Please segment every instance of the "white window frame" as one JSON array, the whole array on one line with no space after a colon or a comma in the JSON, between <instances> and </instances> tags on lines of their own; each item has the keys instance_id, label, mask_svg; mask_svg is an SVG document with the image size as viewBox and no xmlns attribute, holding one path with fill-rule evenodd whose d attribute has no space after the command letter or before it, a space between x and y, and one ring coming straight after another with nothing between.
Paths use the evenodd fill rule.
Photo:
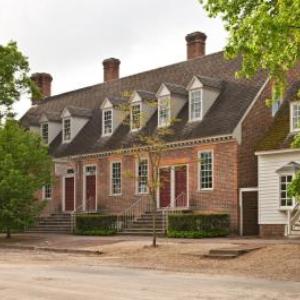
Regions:
<instances>
[{"instance_id":1,"label":"white window frame","mask_svg":"<svg viewBox=\"0 0 300 300\"><path fill-rule=\"evenodd\" d=\"M131 103L130 112L130 121L131 131L137 131L141 129L141 121L142 121L141 119L142 107L141 103L133 103L132 105ZM134 128L133 125L134 125L133 120L133 107L134 107L137 106L139 107L139 126L138 128Z\"/></svg>"},{"instance_id":2,"label":"white window frame","mask_svg":"<svg viewBox=\"0 0 300 300\"><path fill-rule=\"evenodd\" d=\"M197 178L198 184L198 191L213 191L214 189L214 151L210 149L206 149L208 150L202 150L198 152L198 174ZM203 188L201 185L202 176L201 175L201 154L204 153L211 153L211 161L212 169L211 167L212 179L212 187L208 188Z\"/></svg>"},{"instance_id":3,"label":"white window frame","mask_svg":"<svg viewBox=\"0 0 300 300\"><path fill-rule=\"evenodd\" d=\"M193 89L189 91L189 122L198 121L202 120L203 116L203 89L201 88L196 88L198 89ZM196 92L200 92L200 116L196 118L193 117L192 108L192 94Z\"/></svg>"},{"instance_id":4,"label":"white window frame","mask_svg":"<svg viewBox=\"0 0 300 300\"><path fill-rule=\"evenodd\" d=\"M136 160L136 186L135 190L136 194L140 195L145 194L149 194L149 188L148 184L149 180L149 159L144 157L141 158L137 159ZM140 181L139 170L140 162L142 161L147 161L147 182L146 191L142 192L139 191L139 185Z\"/></svg>"},{"instance_id":5,"label":"white window frame","mask_svg":"<svg viewBox=\"0 0 300 300\"><path fill-rule=\"evenodd\" d=\"M290 131L292 132L296 132L300 131L300 125L299 128L295 128L294 126L294 122L293 118L295 106L298 105L300 108L300 102L291 102L290 105ZM299 126L300 124L300 117L299 119Z\"/></svg>"},{"instance_id":6,"label":"white window frame","mask_svg":"<svg viewBox=\"0 0 300 300\"><path fill-rule=\"evenodd\" d=\"M43 193L43 200L48 200L48 201L52 199L52 194L53 190L51 184L47 184L43 186L42 195ZM50 196L51 197L47 196L47 186L48 188L48 193L49 191L50 189Z\"/></svg>"},{"instance_id":7,"label":"white window frame","mask_svg":"<svg viewBox=\"0 0 300 300\"><path fill-rule=\"evenodd\" d=\"M72 122L71 118L63 118L62 134L63 136L63 142L66 143L70 142L72 139ZM70 122L70 136L67 140L65 137L65 122L68 121Z\"/></svg>"},{"instance_id":8,"label":"white window frame","mask_svg":"<svg viewBox=\"0 0 300 300\"><path fill-rule=\"evenodd\" d=\"M171 119L171 102L170 95L165 95L167 96L162 96L158 98L158 128L167 127L170 125ZM168 108L168 120L164 123L162 123L160 118L161 106L161 101L168 101L168 105L165 106Z\"/></svg>"},{"instance_id":9,"label":"white window frame","mask_svg":"<svg viewBox=\"0 0 300 300\"><path fill-rule=\"evenodd\" d=\"M104 109L102 112L102 136L111 136L113 132L114 127L113 124L113 109L109 108L110 109ZM109 132L105 132L105 114L106 112L110 112L111 114L111 131Z\"/></svg>"},{"instance_id":10,"label":"white window frame","mask_svg":"<svg viewBox=\"0 0 300 300\"><path fill-rule=\"evenodd\" d=\"M45 144L49 144L49 124L48 122L45 122L41 123L41 137L43 141ZM44 128L45 124L47 127L47 139L44 138Z\"/></svg>"},{"instance_id":11,"label":"white window frame","mask_svg":"<svg viewBox=\"0 0 300 300\"><path fill-rule=\"evenodd\" d=\"M295 204L295 198L293 197L291 198L292 202L292 205L288 206L289 205L282 206L281 201L282 201L281 192L282 194L281 185L281 178L284 177L291 176L293 181L294 175L293 173L282 173L278 175L279 181L278 187L279 189L278 196L279 194L279 209L282 210L290 210L294 208Z\"/></svg>"},{"instance_id":12,"label":"white window frame","mask_svg":"<svg viewBox=\"0 0 300 300\"><path fill-rule=\"evenodd\" d=\"M121 196L122 194L122 161L120 160L110 161L110 195L113 196ZM120 165L120 192L118 193L114 193L113 188L113 166L115 163L119 163Z\"/></svg>"}]
</instances>

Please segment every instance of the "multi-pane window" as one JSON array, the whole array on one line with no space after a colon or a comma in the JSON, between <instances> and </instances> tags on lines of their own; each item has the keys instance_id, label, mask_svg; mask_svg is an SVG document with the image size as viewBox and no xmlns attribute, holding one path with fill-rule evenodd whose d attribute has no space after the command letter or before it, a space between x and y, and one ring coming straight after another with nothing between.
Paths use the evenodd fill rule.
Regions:
<instances>
[{"instance_id":1,"label":"multi-pane window","mask_svg":"<svg viewBox=\"0 0 300 300\"><path fill-rule=\"evenodd\" d=\"M106 135L110 135L112 132L112 110L107 110L103 112L103 134Z\"/></svg>"},{"instance_id":2,"label":"multi-pane window","mask_svg":"<svg viewBox=\"0 0 300 300\"><path fill-rule=\"evenodd\" d=\"M121 194L121 162L113 162L111 166L111 191L112 195L116 195Z\"/></svg>"},{"instance_id":3,"label":"multi-pane window","mask_svg":"<svg viewBox=\"0 0 300 300\"><path fill-rule=\"evenodd\" d=\"M140 159L138 163L138 175L137 184L138 184L137 188L137 192L140 193L147 193L148 191L148 160L146 159Z\"/></svg>"},{"instance_id":4,"label":"multi-pane window","mask_svg":"<svg viewBox=\"0 0 300 300\"><path fill-rule=\"evenodd\" d=\"M295 103L297 104L292 104L292 130L300 130L300 103Z\"/></svg>"},{"instance_id":5,"label":"multi-pane window","mask_svg":"<svg viewBox=\"0 0 300 300\"><path fill-rule=\"evenodd\" d=\"M190 92L190 120L199 120L201 117L201 90L195 90Z\"/></svg>"},{"instance_id":6,"label":"multi-pane window","mask_svg":"<svg viewBox=\"0 0 300 300\"><path fill-rule=\"evenodd\" d=\"M95 175L96 173L96 166L86 166L85 172L87 176L88 175L91 176L91 175Z\"/></svg>"},{"instance_id":7,"label":"multi-pane window","mask_svg":"<svg viewBox=\"0 0 300 300\"><path fill-rule=\"evenodd\" d=\"M43 191L43 195L44 193L43 198L46 200L50 200L52 197L52 188L50 184L46 184L45 186L44 184Z\"/></svg>"},{"instance_id":8,"label":"multi-pane window","mask_svg":"<svg viewBox=\"0 0 300 300\"><path fill-rule=\"evenodd\" d=\"M42 123L41 128L41 133L42 139L45 144L48 144L49 134L49 130L48 123Z\"/></svg>"},{"instance_id":9,"label":"multi-pane window","mask_svg":"<svg viewBox=\"0 0 300 300\"><path fill-rule=\"evenodd\" d=\"M70 141L71 139L71 120L69 119L64 119L63 122L63 140L66 141Z\"/></svg>"},{"instance_id":10,"label":"multi-pane window","mask_svg":"<svg viewBox=\"0 0 300 300\"><path fill-rule=\"evenodd\" d=\"M159 110L158 108L159 114L159 118L158 123L160 127L167 126L170 124L170 99L168 98L161 98L163 99L159 99Z\"/></svg>"},{"instance_id":11,"label":"multi-pane window","mask_svg":"<svg viewBox=\"0 0 300 300\"><path fill-rule=\"evenodd\" d=\"M136 130L140 129L141 125L141 108L140 104L136 104L138 105L132 105L131 110L131 128L132 130Z\"/></svg>"},{"instance_id":12,"label":"multi-pane window","mask_svg":"<svg viewBox=\"0 0 300 300\"><path fill-rule=\"evenodd\" d=\"M284 207L293 205L293 200L288 194L288 189L289 185L292 181L292 175L282 175L284 176L280 176L280 206Z\"/></svg>"},{"instance_id":13,"label":"multi-pane window","mask_svg":"<svg viewBox=\"0 0 300 300\"><path fill-rule=\"evenodd\" d=\"M213 187L213 161L212 152L201 152L199 157L200 161L199 163L200 165L199 172L200 170L200 189L212 189Z\"/></svg>"}]
</instances>

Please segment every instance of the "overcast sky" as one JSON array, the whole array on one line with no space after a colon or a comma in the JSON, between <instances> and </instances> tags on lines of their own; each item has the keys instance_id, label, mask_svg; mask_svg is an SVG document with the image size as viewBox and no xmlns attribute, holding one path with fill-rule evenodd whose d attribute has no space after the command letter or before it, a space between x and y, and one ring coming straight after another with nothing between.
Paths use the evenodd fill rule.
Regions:
<instances>
[{"instance_id":1,"label":"overcast sky","mask_svg":"<svg viewBox=\"0 0 300 300\"><path fill-rule=\"evenodd\" d=\"M194 31L204 31L207 35L207 53L215 52L223 49L226 41L226 34L220 20L209 19L197 0L32 0L0 0L0 44L5 44L11 40L17 41L20 49L29 59L32 72L49 72L53 76L52 89L52 94L57 94L82 87L99 83L103 81L102 59L114 57L121 59L120 73L121 77L158 67L185 60L186 54L185 35ZM30 106L30 99L23 99L14 106L20 117Z\"/></svg>"}]
</instances>

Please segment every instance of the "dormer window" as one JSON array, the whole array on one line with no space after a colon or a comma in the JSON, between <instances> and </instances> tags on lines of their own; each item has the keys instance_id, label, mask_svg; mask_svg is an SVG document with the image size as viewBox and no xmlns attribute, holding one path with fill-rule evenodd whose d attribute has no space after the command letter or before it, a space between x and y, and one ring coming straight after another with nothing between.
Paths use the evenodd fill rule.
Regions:
<instances>
[{"instance_id":1,"label":"dormer window","mask_svg":"<svg viewBox=\"0 0 300 300\"><path fill-rule=\"evenodd\" d=\"M141 127L141 105L139 104L135 104L131 106L131 130L134 131L139 130Z\"/></svg>"},{"instance_id":2,"label":"dormer window","mask_svg":"<svg viewBox=\"0 0 300 300\"><path fill-rule=\"evenodd\" d=\"M65 142L69 142L71 139L71 119L67 118L69 119L64 119L63 122L63 141Z\"/></svg>"},{"instance_id":3,"label":"dormer window","mask_svg":"<svg viewBox=\"0 0 300 300\"><path fill-rule=\"evenodd\" d=\"M201 120L202 116L202 91L201 89L198 89L190 91L190 110L189 108L190 114L190 121L192 121Z\"/></svg>"},{"instance_id":4,"label":"dormer window","mask_svg":"<svg viewBox=\"0 0 300 300\"><path fill-rule=\"evenodd\" d=\"M42 123L41 126L41 135L42 139L45 144L48 144L49 140L49 127L48 123Z\"/></svg>"},{"instance_id":5,"label":"dormer window","mask_svg":"<svg viewBox=\"0 0 300 300\"><path fill-rule=\"evenodd\" d=\"M111 110L104 110L103 113L103 135L106 136L110 135L112 134L113 126L113 111Z\"/></svg>"},{"instance_id":6,"label":"dormer window","mask_svg":"<svg viewBox=\"0 0 300 300\"><path fill-rule=\"evenodd\" d=\"M290 116L291 120L291 131L300 131L300 103L298 102L294 103L291 103L291 107L290 107L291 112Z\"/></svg>"},{"instance_id":7,"label":"dormer window","mask_svg":"<svg viewBox=\"0 0 300 300\"><path fill-rule=\"evenodd\" d=\"M170 124L170 101L169 97L165 97L158 100L158 126L161 127L169 126Z\"/></svg>"}]
</instances>

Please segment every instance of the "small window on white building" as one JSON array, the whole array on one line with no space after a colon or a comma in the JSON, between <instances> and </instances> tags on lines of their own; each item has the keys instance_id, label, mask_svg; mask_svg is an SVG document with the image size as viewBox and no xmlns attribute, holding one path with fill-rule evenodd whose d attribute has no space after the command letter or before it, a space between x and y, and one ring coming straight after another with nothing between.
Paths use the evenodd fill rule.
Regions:
<instances>
[{"instance_id":1,"label":"small window on white building","mask_svg":"<svg viewBox=\"0 0 300 300\"><path fill-rule=\"evenodd\" d=\"M111 165L111 194L114 195L120 195L122 191L121 188L121 162L113 162Z\"/></svg>"},{"instance_id":2,"label":"small window on white building","mask_svg":"<svg viewBox=\"0 0 300 300\"><path fill-rule=\"evenodd\" d=\"M103 135L106 136L112 134L113 126L113 118L112 114L113 114L112 110L107 110L103 111Z\"/></svg>"},{"instance_id":3,"label":"small window on white building","mask_svg":"<svg viewBox=\"0 0 300 300\"><path fill-rule=\"evenodd\" d=\"M170 124L170 98L168 97L163 98L159 99L158 104L158 126L161 127L169 126Z\"/></svg>"},{"instance_id":4,"label":"small window on white building","mask_svg":"<svg viewBox=\"0 0 300 300\"><path fill-rule=\"evenodd\" d=\"M292 103L291 106L291 131L299 131L300 129L300 103Z\"/></svg>"},{"instance_id":5,"label":"small window on white building","mask_svg":"<svg viewBox=\"0 0 300 300\"><path fill-rule=\"evenodd\" d=\"M288 194L288 189L289 185L292 181L293 177L292 175L281 175L280 178L280 206L283 207L288 207L293 205L293 200Z\"/></svg>"},{"instance_id":6,"label":"small window on white building","mask_svg":"<svg viewBox=\"0 0 300 300\"><path fill-rule=\"evenodd\" d=\"M51 200L52 196L52 188L50 184L46 184L45 186L44 184L43 191L43 199L46 200Z\"/></svg>"},{"instance_id":7,"label":"small window on white building","mask_svg":"<svg viewBox=\"0 0 300 300\"><path fill-rule=\"evenodd\" d=\"M136 104L131 106L131 130L136 130L140 129L141 125L141 106L140 104Z\"/></svg>"},{"instance_id":8,"label":"small window on white building","mask_svg":"<svg viewBox=\"0 0 300 300\"><path fill-rule=\"evenodd\" d=\"M138 166L137 170L138 174L137 183L137 193L141 194L146 193L148 193L148 160L146 159L142 159L138 161Z\"/></svg>"},{"instance_id":9,"label":"small window on white building","mask_svg":"<svg viewBox=\"0 0 300 300\"><path fill-rule=\"evenodd\" d=\"M190 105L189 109L190 113L190 121L201 120L201 119L202 95L201 89L196 89L198 90L192 90L190 93Z\"/></svg>"},{"instance_id":10,"label":"small window on white building","mask_svg":"<svg viewBox=\"0 0 300 300\"><path fill-rule=\"evenodd\" d=\"M201 190L204 189L212 189L213 187L213 155L211 151L207 151L203 152L200 152L199 157L199 187Z\"/></svg>"},{"instance_id":11,"label":"small window on white building","mask_svg":"<svg viewBox=\"0 0 300 300\"><path fill-rule=\"evenodd\" d=\"M48 123L42 123L41 126L41 135L42 139L45 144L48 144L49 138L49 128Z\"/></svg>"},{"instance_id":12,"label":"small window on white building","mask_svg":"<svg viewBox=\"0 0 300 300\"><path fill-rule=\"evenodd\" d=\"M63 122L63 141L67 142L71 140L71 119L64 119Z\"/></svg>"}]
</instances>

